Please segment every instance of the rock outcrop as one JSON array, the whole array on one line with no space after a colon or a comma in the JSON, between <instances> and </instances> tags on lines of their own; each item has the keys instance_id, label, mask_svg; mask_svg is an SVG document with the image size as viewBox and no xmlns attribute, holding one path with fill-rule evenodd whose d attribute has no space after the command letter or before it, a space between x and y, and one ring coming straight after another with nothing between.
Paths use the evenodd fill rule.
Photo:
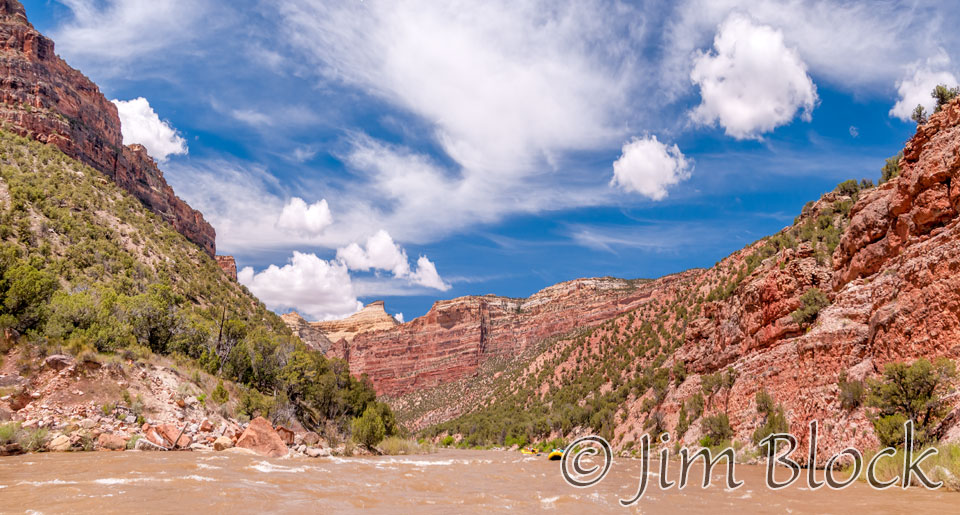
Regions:
<instances>
[{"instance_id":1,"label":"rock outcrop","mask_svg":"<svg viewBox=\"0 0 960 515\"><path fill-rule=\"evenodd\" d=\"M55 145L68 155L104 173L210 255L215 255L215 231L204 219L202 215L177 197L155 162L141 145L123 146L120 122L116 106L106 99L95 84L56 55L53 41L40 34L27 20L23 6L16 0L0 0L0 116L4 129L43 142Z\"/></svg>"},{"instance_id":2,"label":"rock outcrop","mask_svg":"<svg viewBox=\"0 0 960 515\"><path fill-rule=\"evenodd\" d=\"M237 267L236 262L233 256L221 255L216 255L215 258L218 265L228 277L235 281L237 280Z\"/></svg>"},{"instance_id":3,"label":"rock outcrop","mask_svg":"<svg viewBox=\"0 0 960 515\"><path fill-rule=\"evenodd\" d=\"M352 342L357 335L369 332L392 329L400 324L385 311L385 305L383 301L376 301L367 305L361 310L345 319L310 323L313 327L321 331L330 341L337 342L341 340Z\"/></svg>"},{"instance_id":4,"label":"rock outcrop","mask_svg":"<svg viewBox=\"0 0 960 515\"><path fill-rule=\"evenodd\" d=\"M294 311L280 316L281 318L292 331L295 334L310 348L316 350L326 353L331 348L332 343L322 331L306 320L298 313Z\"/></svg>"},{"instance_id":5,"label":"rock outcrop","mask_svg":"<svg viewBox=\"0 0 960 515\"><path fill-rule=\"evenodd\" d=\"M282 457L288 455L288 449L281 437L268 421L262 417L257 417L251 421L236 443L236 447L248 449L261 456L268 457Z\"/></svg>"}]
</instances>

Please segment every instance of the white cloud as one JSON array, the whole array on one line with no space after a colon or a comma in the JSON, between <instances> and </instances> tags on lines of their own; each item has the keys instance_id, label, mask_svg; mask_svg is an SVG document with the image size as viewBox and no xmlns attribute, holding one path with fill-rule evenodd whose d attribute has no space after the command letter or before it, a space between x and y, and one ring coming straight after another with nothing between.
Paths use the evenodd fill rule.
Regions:
<instances>
[{"instance_id":1,"label":"white cloud","mask_svg":"<svg viewBox=\"0 0 960 515\"><path fill-rule=\"evenodd\" d=\"M390 270L395 276L403 277L409 274L410 269L406 252L397 245L386 231L380 230L366 240L364 247L356 243L352 243L344 248L338 249L336 258L340 260L351 270L361 271L378 270Z\"/></svg>"},{"instance_id":2,"label":"white cloud","mask_svg":"<svg viewBox=\"0 0 960 515\"><path fill-rule=\"evenodd\" d=\"M771 27L757 24L745 15L733 13L721 24L714 41L714 51L697 54L690 77L699 87L702 101L691 113L692 120L710 126L719 122L727 134L738 139L757 138L762 134L791 121L799 110L803 110L802 117L808 121L818 99L815 86L807 73L807 69L796 50L785 46L782 32Z\"/></svg>"},{"instance_id":3,"label":"white cloud","mask_svg":"<svg viewBox=\"0 0 960 515\"><path fill-rule=\"evenodd\" d=\"M468 169L482 169L492 173L515 172L541 163L546 155L560 151L593 148L618 136L622 130L617 124L626 104L634 75L634 53L621 41L610 41L611 30L630 38L629 23L623 9L604 2L515 2L504 0L486 2L382 1L352 2L333 5L322 0L285 0L279 5L293 40L326 76L358 86L424 118L436 128L436 138L450 156Z\"/></svg>"},{"instance_id":4,"label":"white cloud","mask_svg":"<svg viewBox=\"0 0 960 515\"><path fill-rule=\"evenodd\" d=\"M661 200L667 196L669 187L689 178L694 164L685 157L676 144L669 146L659 141L654 134L640 138L635 138L623 145L621 156L613 163L614 175L610 185L618 186L627 191L639 193L655 201Z\"/></svg>"},{"instance_id":5,"label":"white cloud","mask_svg":"<svg viewBox=\"0 0 960 515\"><path fill-rule=\"evenodd\" d=\"M250 109L238 109L230 111L230 115L237 120L252 126L263 128L272 126L274 122L273 118L261 112Z\"/></svg>"},{"instance_id":6,"label":"white cloud","mask_svg":"<svg viewBox=\"0 0 960 515\"><path fill-rule=\"evenodd\" d=\"M316 148L309 146L302 146L294 149L292 155L293 160L299 163L303 163L307 161L311 160L318 154L318 150Z\"/></svg>"},{"instance_id":7,"label":"white cloud","mask_svg":"<svg viewBox=\"0 0 960 515\"><path fill-rule=\"evenodd\" d=\"M158 59L167 57L176 49L184 49L187 43L206 31L197 30L198 21L203 20L207 31L216 20L209 14L209 0L59 0L71 10L73 17L52 33L58 49L70 59L74 58L104 67L118 60L127 61L139 58Z\"/></svg>"},{"instance_id":8,"label":"white cloud","mask_svg":"<svg viewBox=\"0 0 960 515\"><path fill-rule=\"evenodd\" d=\"M393 316L395 320L397 320L400 324L404 323L404 316L402 312L399 312L393 315Z\"/></svg>"},{"instance_id":9,"label":"white cloud","mask_svg":"<svg viewBox=\"0 0 960 515\"><path fill-rule=\"evenodd\" d=\"M298 197L293 197L285 204L276 224L277 228L287 231L311 236L315 236L321 233L333 223L333 218L326 199L322 199L308 206L304 200Z\"/></svg>"},{"instance_id":10,"label":"white cloud","mask_svg":"<svg viewBox=\"0 0 960 515\"><path fill-rule=\"evenodd\" d=\"M905 121L909 121L913 112L917 105L923 105L928 113L932 113L935 106L935 101L931 96L931 92L939 83L952 87L960 83L955 75L949 70L951 66L950 58L941 48L937 55L931 57L913 64L907 74L897 83L898 100L888 114Z\"/></svg>"},{"instance_id":11,"label":"white cloud","mask_svg":"<svg viewBox=\"0 0 960 515\"><path fill-rule=\"evenodd\" d=\"M411 278L413 282L427 287L443 291L449 290L451 286L443 281L439 275L434 264L425 256L419 256L417 263L417 270L411 274Z\"/></svg>"},{"instance_id":12,"label":"white cloud","mask_svg":"<svg viewBox=\"0 0 960 515\"><path fill-rule=\"evenodd\" d=\"M141 97L127 101L119 100L111 100L116 105L121 124L124 145L138 143L147 148L149 154L160 162L166 161L169 156L187 154L188 150L186 142L169 123L161 120L145 98Z\"/></svg>"},{"instance_id":13,"label":"white cloud","mask_svg":"<svg viewBox=\"0 0 960 515\"><path fill-rule=\"evenodd\" d=\"M434 264L424 256L419 257L416 270L411 270L406 252L397 244L385 230L381 230L367 239L364 246L354 243L337 250L337 259L345 265L348 269L356 271L383 270L390 271L395 277L408 280L414 284L443 291L450 289L450 285L444 282L439 275Z\"/></svg>"},{"instance_id":14,"label":"white cloud","mask_svg":"<svg viewBox=\"0 0 960 515\"><path fill-rule=\"evenodd\" d=\"M271 309L279 311L293 308L309 318L319 320L328 320L346 317L362 308L362 304L358 301L346 266L336 261L327 261L319 258L314 254L307 254L294 251L289 263L281 267L273 265L256 274L251 266L243 268L238 274L238 280L248 288Z\"/></svg>"},{"instance_id":15,"label":"white cloud","mask_svg":"<svg viewBox=\"0 0 960 515\"><path fill-rule=\"evenodd\" d=\"M759 24L768 25L782 31L787 46L795 49L817 79L859 95L887 95L892 84L900 77L905 66L939 46L950 48L958 44L958 33L951 27L957 23L933 3L922 1L914 3L908 7L898 2L879 2L871 0L849 0L841 2L830 0L686 0L677 3L676 9L669 12L665 21L664 54L661 64L661 88L668 98L674 99L686 93L684 84L688 82L692 55L699 49L709 46L719 24L733 12L746 12Z\"/></svg>"},{"instance_id":16,"label":"white cloud","mask_svg":"<svg viewBox=\"0 0 960 515\"><path fill-rule=\"evenodd\" d=\"M859 137L859 129L855 126L851 125L848 129L848 131L851 137L855 138Z\"/></svg>"}]
</instances>

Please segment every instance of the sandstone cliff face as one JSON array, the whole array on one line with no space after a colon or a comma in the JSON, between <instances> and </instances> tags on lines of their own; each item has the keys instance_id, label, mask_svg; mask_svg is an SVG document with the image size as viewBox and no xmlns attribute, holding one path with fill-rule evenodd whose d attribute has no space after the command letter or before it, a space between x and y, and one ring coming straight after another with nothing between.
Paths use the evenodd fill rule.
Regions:
<instances>
[{"instance_id":1,"label":"sandstone cliff face","mask_svg":"<svg viewBox=\"0 0 960 515\"><path fill-rule=\"evenodd\" d=\"M53 41L36 31L27 20L23 6L16 0L0 0L0 117L6 130L47 143L54 144L67 154L103 172L140 200L152 211L173 225L176 230L201 247L212 257L215 253L215 231L204 219L202 215L177 197L154 161L140 145L123 146L117 108L103 96L96 85L78 71L72 68L55 54Z\"/></svg>"},{"instance_id":2,"label":"sandstone cliff face","mask_svg":"<svg viewBox=\"0 0 960 515\"><path fill-rule=\"evenodd\" d=\"M378 393L395 396L453 381L474 374L484 361L496 357L516 355L534 343L607 319L634 308L652 294L649 290L620 279L582 279L552 286L526 299L513 299L493 296L465 297L436 303L426 315L396 328L358 333L351 341L343 340L335 343L328 355L343 358L349 362L352 374L368 374Z\"/></svg>"},{"instance_id":3,"label":"sandstone cliff face","mask_svg":"<svg viewBox=\"0 0 960 515\"><path fill-rule=\"evenodd\" d=\"M216 255L215 258L218 265L232 280L237 281L237 268L235 260L233 256L220 255Z\"/></svg>"},{"instance_id":4,"label":"sandstone cliff face","mask_svg":"<svg viewBox=\"0 0 960 515\"><path fill-rule=\"evenodd\" d=\"M318 350L325 353L330 350L332 343L323 332L316 328L295 311L280 316L284 322L291 330L295 334L311 349Z\"/></svg>"},{"instance_id":5,"label":"sandstone cliff face","mask_svg":"<svg viewBox=\"0 0 960 515\"><path fill-rule=\"evenodd\" d=\"M321 332L331 341L336 342L343 340L348 344L353 341L358 334L375 331L388 330L392 329L399 325L397 321L385 311L384 301L376 301L367 305L358 312L344 319L338 320L309 323L312 327Z\"/></svg>"}]
</instances>

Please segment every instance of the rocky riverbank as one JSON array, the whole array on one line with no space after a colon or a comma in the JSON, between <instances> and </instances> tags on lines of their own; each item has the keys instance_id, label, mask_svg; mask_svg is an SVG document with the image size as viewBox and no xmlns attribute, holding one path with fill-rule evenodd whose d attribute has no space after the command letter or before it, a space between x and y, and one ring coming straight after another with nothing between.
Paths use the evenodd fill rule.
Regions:
<instances>
[{"instance_id":1,"label":"rocky riverbank","mask_svg":"<svg viewBox=\"0 0 960 515\"><path fill-rule=\"evenodd\" d=\"M260 416L250 420L243 414L237 415L237 400L241 387L220 381L200 371L185 372L178 365L152 355L148 359L93 356L75 357L65 354L55 354L38 359L15 350L6 355L0 368L0 456L34 452L105 451L221 451L237 447L265 457L350 455L366 452L346 441L333 429L323 436L295 424L275 425ZM219 395L221 403L211 399Z\"/></svg>"}]
</instances>

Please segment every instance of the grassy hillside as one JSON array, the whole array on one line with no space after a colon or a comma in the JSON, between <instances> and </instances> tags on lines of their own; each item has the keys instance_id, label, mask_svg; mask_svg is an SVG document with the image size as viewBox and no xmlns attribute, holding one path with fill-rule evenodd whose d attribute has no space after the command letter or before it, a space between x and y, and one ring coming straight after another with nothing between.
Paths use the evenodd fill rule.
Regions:
<instances>
[{"instance_id":1,"label":"grassy hillside","mask_svg":"<svg viewBox=\"0 0 960 515\"><path fill-rule=\"evenodd\" d=\"M64 351L81 357L114 353L129 359L154 353L192 362L200 369L247 386L240 403L241 415L268 414L277 419L296 417L308 427L318 427L333 419L342 428L370 405L382 409L369 385L350 377L346 364L308 350L288 328L244 287L229 279L210 257L98 171L74 161L55 148L0 131L0 332L0 357L14 345L28 348L34 357ZM24 363L22 372L29 375L31 363Z\"/></svg>"}]
</instances>

